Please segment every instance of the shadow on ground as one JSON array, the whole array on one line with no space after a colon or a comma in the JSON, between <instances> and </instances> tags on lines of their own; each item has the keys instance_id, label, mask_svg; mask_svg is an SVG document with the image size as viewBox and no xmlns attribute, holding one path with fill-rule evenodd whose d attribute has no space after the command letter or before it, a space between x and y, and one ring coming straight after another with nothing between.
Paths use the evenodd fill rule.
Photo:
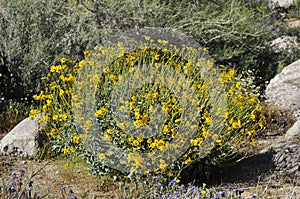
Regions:
<instances>
[{"instance_id":1,"label":"shadow on ground","mask_svg":"<svg viewBox=\"0 0 300 199\"><path fill-rule=\"evenodd\" d=\"M208 165L204 166L200 163L196 163L191 165L183 171L181 181L184 183L193 183L196 185L200 185L204 182L207 184L212 185L232 183L243 183L245 182L250 183L254 183L260 180L262 176L266 176L274 172L275 166L273 162L273 156L275 152L271 150L271 151L245 158L237 162L235 162L241 158L239 156L233 160L225 162L218 166L212 165Z\"/></svg>"}]
</instances>

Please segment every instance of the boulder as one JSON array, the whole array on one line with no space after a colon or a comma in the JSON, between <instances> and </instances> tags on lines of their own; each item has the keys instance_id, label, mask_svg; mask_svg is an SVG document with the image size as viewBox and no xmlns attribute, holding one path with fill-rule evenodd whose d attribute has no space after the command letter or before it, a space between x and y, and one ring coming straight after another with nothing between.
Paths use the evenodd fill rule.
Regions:
<instances>
[{"instance_id":1,"label":"boulder","mask_svg":"<svg viewBox=\"0 0 300 199\"><path fill-rule=\"evenodd\" d=\"M300 177L300 146L298 143L291 141L282 141L275 143L272 145L272 149L276 152L275 153L273 157L273 161L275 168L275 173L287 180L299 179Z\"/></svg>"},{"instance_id":2,"label":"boulder","mask_svg":"<svg viewBox=\"0 0 300 199\"><path fill-rule=\"evenodd\" d=\"M287 66L278 74L273 78L267 86L265 95L266 101L278 108L280 110L287 111L293 114L297 120L299 118L300 102L300 60L298 60L293 63Z\"/></svg>"},{"instance_id":3,"label":"boulder","mask_svg":"<svg viewBox=\"0 0 300 199\"><path fill-rule=\"evenodd\" d=\"M272 41L270 45L274 52L280 53L282 52L293 53L293 48L300 48L300 44L297 41L297 37L283 36Z\"/></svg>"},{"instance_id":4,"label":"boulder","mask_svg":"<svg viewBox=\"0 0 300 199\"><path fill-rule=\"evenodd\" d=\"M296 140L300 138L300 120L297 120L291 128L286 132L285 137L287 140L291 140L296 139Z\"/></svg>"},{"instance_id":5,"label":"boulder","mask_svg":"<svg viewBox=\"0 0 300 199\"><path fill-rule=\"evenodd\" d=\"M33 120L29 120L31 119L27 118L22 121L16 126L6 135L0 140L0 155L16 155L30 157L32 158L36 156L38 152L38 146L37 139L39 130L41 125L39 124L39 120L40 116L38 116Z\"/></svg>"},{"instance_id":6,"label":"boulder","mask_svg":"<svg viewBox=\"0 0 300 199\"><path fill-rule=\"evenodd\" d=\"M294 3L294 0L269 0L269 7L273 8L275 7L288 8L293 5L294 5L295 1Z\"/></svg>"}]
</instances>

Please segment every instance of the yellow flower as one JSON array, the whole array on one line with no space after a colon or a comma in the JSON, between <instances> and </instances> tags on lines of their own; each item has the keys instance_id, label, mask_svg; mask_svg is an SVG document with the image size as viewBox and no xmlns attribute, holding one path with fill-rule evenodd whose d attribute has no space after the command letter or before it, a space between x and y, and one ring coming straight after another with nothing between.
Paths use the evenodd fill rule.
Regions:
<instances>
[{"instance_id":1,"label":"yellow flower","mask_svg":"<svg viewBox=\"0 0 300 199\"><path fill-rule=\"evenodd\" d=\"M80 67L84 66L85 62L85 60L81 60L78 64L79 68Z\"/></svg>"},{"instance_id":2,"label":"yellow flower","mask_svg":"<svg viewBox=\"0 0 300 199\"><path fill-rule=\"evenodd\" d=\"M150 119L149 114L145 113L147 114L145 114L142 116L142 120L146 122L147 121Z\"/></svg>"},{"instance_id":3,"label":"yellow flower","mask_svg":"<svg viewBox=\"0 0 300 199\"><path fill-rule=\"evenodd\" d=\"M32 109L31 111L30 109L30 115L35 115L39 113L40 113L40 111L36 109Z\"/></svg>"},{"instance_id":4,"label":"yellow flower","mask_svg":"<svg viewBox=\"0 0 300 199\"><path fill-rule=\"evenodd\" d=\"M42 118L42 120L49 122L50 122L50 119L48 115L44 115Z\"/></svg>"},{"instance_id":5,"label":"yellow flower","mask_svg":"<svg viewBox=\"0 0 300 199\"><path fill-rule=\"evenodd\" d=\"M202 119L204 119L206 124L211 125L212 124L212 120L208 111L205 111L205 112L202 117Z\"/></svg>"},{"instance_id":6,"label":"yellow flower","mask_svg":"<svg viewBox=\"0 0 300 199\"><path fill-rule=\"evenodd\" d=\"M229 118L231 114L229 110L226 110L225 113L225 118L228 119Z\"/></svg>"},{"instance_id":7,"label":"yellow flower","mask_svg":"<svg viewBox=\"0 0 300 199\"><path fill-rule=\"evenodd\" d=\"M69 151L69 149L65 148L63 148L62 151L64 155L68 153Z\"/></svg>"},{"instance_id":8,"label":"yellow flower","mask_svg":"<svg viewBox=\"0 0 300 199\"><path fill-rule=\"evenodd\" d=\"M104 134L104 138L108 141L112 141L112 138L109 134L105 133Z\"/></svg>"},{"instance_id":9,"label":"yellow flower","mask_svg":"<svg viewBox=\"0 0 300 199\"><path fill-rule=\"evenodd\" d=\"M75 149L72 145L69 150L70 150L71 153L74 153L76 151L76 147Z\"/></svg>"},{"instance_id":10,"label":"yellow flower","mask_svg":"<svg viewBox=\"0 0 300 199\"><path fill-rule=\"evenodd\" d=\"M50 131L49 135L50 137L54 136L57 132L58 131L54 128L53 127Z\"/></svg>"},{"instance_id":11,"label":"yellow flower","mask_svg":"<svg viewBox=\"0 0 300 199\"><path fill-rule=\"evenodd\" d=\"M39 95L33 95L33 99L38 101L42 99L41 98Z\"/></svg>"},{"instance_id":12,"label":"yellow flower","mask_svg":"<svg viewBox=\"0 0 300 199\"><path fill-rule=\"evenodd\" d=\"M154 142L153 141L150 145L150 149L151 147L152 149L156 147L156 143Z\"/></svg>"},{"instance_id":13,"label":"yellow flower","mask_svg":"<svg viewBox=\"0 0 300 199\"><path fill-rule=\"evenodd\" d=\"M60 113L59 118L63 118L61 119L66 120L68 117L66 113L62 114L61 115Z\"/></svg>"},{"instance_id":14,"label":"yellow flower","mask_svg":"<svg viewBox=\"0 0 300 199\"><path fill-rule=\"evenodd\" d=\"M134 67L129 67L129 72L132 72L136 69Z\"/></svg>"},{"instance_id":15,"label":"yellow flower","mask_svg":"<svg viewBox=\"0 0 300 199\"><path fill-rule=\"evenodd\" d=\"M231 87L229 91L229 93L233 95L234 93L235 95L235 88L233 87Z\"/></svg>"},{"instance_id":16,"label":"yellow flower","mask_svg":"<svg viewBox=\"0 0 300 199\"><path fill-rule=\"evenodd\" d=\"M237 122L234 121L232 124L232 127L235 129L239 128L243 125L241 125L241 120L240 122L239 118Z\"/></svg>"},{"instance_id":17,"label":"yellow flower","mask_svg":"<svg viewBox=\"0 0 300 199\"><path fill-rule=\"evenodd\" d=\"M75 76L71 75L73 74L68 74L67 77L67 79L65 80L73 82L75 81Z\"/></svg>"},{"instance_id":18,"label":"yellow flower","mask_svg":"<svg viewBox=\"0 0 300 199\"><path fill-rule=\"evenodd\" d=\"M57 71L57 67L53 65L50 67L50 72L55 73Z\"/></svg>"},{"instance_id":19,"label":"yellow flower","mask_svg":"<svg viewBox=\"0 0 300 199\"><path fill-rule=\"evenodd\" d=\"M52 104L52 100L46 100L47 106L51 106Z\"/></svg>"},{"instance_id":20,"label":"yellow flower","mask_svg":"<svg viewBox=\"0 0 300 199\"><path fill-rule=\"evenodd\" d=\"M253 103L253 104L257 102L257 99L255 97L251 97L248 101L251 103Z\"/></svg>"},{"instance_id":21,"label":"yellow flower","mask_svg":"<svg viewBox=\"0 0 300 199\"><path fill-rule=\"evenodd\" d=\"M164 48L162 51L164 54L169 52L169 50Z\"/></svg>"},{"instance_id":22,"label":"yellow flower","mask_svg":"<svg viewBox=\"0 0 300 199\"><path fill-rule=\"evenodd\" d=\"M84 53L84 55L87 55L91 53L91 50L85 50Z\"/></svg>"},{"instance_id":23,"label":"yellow flower","mask_svg":"<svg viewBox=\"0 0 300 199\"><path fill-rule=\"evenodd\" d=\"M255 147L259 145L257 144L259 144L257 140L253 139L252 140L252 145Z\"/></svg>"},{"instance_id":24,"label":"yellow flower","mask_svg":"<svg viewBox=\"0 0 300 199\"><path fill-rule=\"evenodd\" d=\"M130 56L128 56L125 60L127 61L125 62L130 62L134 60L134 57Z\"/></svg>"},{"instance_id":25,"label":"yellow flower","mask_svg":"<svg viewBox=\"0 0 300 199\"><path fill-rule=\"evenodd\" d=\"M133 109L134 107L134 102L130 102L129 105L130 109Z\"/></svg>"},{"instance_id":26,"label":"yellow flower","mask_svg":"<svg viewBox=\"0 0 300 199\"><path fill-rule=\"evenodd\" d=\"M133 143L134 146L137 147L140 145L139 141L138 140L134 140Z\"/></svg>"},{"instance_id":27,"label":"yellow flower","mask_svg":"<svg viewBox=\"0 0 300 199\"><path fill-rule=\"evenodd\" d=\"M129 137L128 140L130 142L132 142L134 139L134 137Z\"/></svg>"},{"instance_id":28,"label":"yellow flower","mask_svg":"<svg viewBox=\"0 0 300 199\"><path fill-rule=\"evenodd\" d=\"M48 108L47 105L43 105L43 112L46 112Z\"/></svg>"},{"instance_id":29,"label":"yellow flower","mask_svg":"<svg viewBox=\"0 0 300 199\"><path fill-rule=\"evenodd\" d=\"M209 133L206 128L203 127L202 130L202 134L204 138L207 138L209 134Z\"/></svg>"},{"instance_id":30,"label":"yellow flower","mask_svg":"<svg viewBox=\"0 0 300 199\"><path fill-rule=\"evenodd\" d=\"M52 118L54 120L58 120L59 116L57 115L53 115Z\"/></svg>"},{"instance_id":31,"label":"yellow flower","mask_svg":"<svg viewBox=\"0 0 300 199\"><path fill-rule=\"evenodd\" d=\"M142 120L143 119L139 119L134 122L134 126L146 126L147 125L146 121Z\"/></svg>"},{"instance_id":32,"label":"yellow flower","mask_svg":"<svg viewBox=\"0 0 300 199\"><path fill-rule=\"evenodd\" d=\"M146 93L145 95L145 99L148 101L150 101L151 97L151 94L150 93Z\"/></svg>"},{"instance_id":33,"label":"yellow flower","mask_svg":"<svg viewBox=\"0 0 300 199\"><path fill-rule=\"evenodd\" d=\"M257 111L262 111L262 106L259 104L257 104L255 108Z\"/></svg>"},{"instance_id":34,"label":"yellow flower","mask_svg":"<svg viewBox=\"0 0 300 199\"><path fill-rule=\"evenodd\" d=\"M146 170L146 172L145 170L143 174L146 175L150 173L150 170Z\"/></svg>"},{"instance_id":35,"label":"yellow flower","mask_svg":"<svg viewBox=\"0 0 300 199\"><path fill-rule=\"evenodd\" d=\"M242 86L241 82L237 82L235 86L236 86L237 90L238 89L242 88Z\"/></svg>"},{"instance_id":36,"label":"yellow flower","mask_svg":"<svg viewBox=\"0 0 300 199\"><path fill-rule=\"evenodd\" d=\"M81 138L76 134L74 134L72 139L74 143L79 144L81 142Z\"/></svg>"},{"instance_id":37,"label":"yellow flower","mask_svg":"<svg viewBox=\"0 0 300 199\"><path fill-rule=\"evenodd\" d=\"M157 39L158 43L165 45L169 44L168 43L168 42L169 41L165 40L158 39L158 41Z\"/></svg>"},{"instance_id":38,"label":"yellow flower","mask_svg":"<svg viewBox=\"0 0 300 199\"><path fill-rule=\"evenodd\" d=\"M151 37L149 36L144 36L145 40L150 41Z\"/></svg>"},{"instance_id":39,"label":"yellow flower","mask_svg":"<svg viewBox=\"0 0 300 199\"><path fill-rule=\"evenodd\" d=\"M165 163L161 163L159 166L162 171L165 172L166 172L166 171L168 167L169 166Z\"/></svg>"},{"instance_id":40,"label":"yellow flower","mask_svg":"<svg viewBox=\"0 0 300 199\"><path fill-rule=\"evenodd\" d=\"M147 138L147 143L150 144L152 143L152 139L150 137L148 140Z\"/></svg>"},{"instance_id":41,"label":"yellow flower","mask_svg":"<svg viewBox=\"0 0 300 199\"><path fill-rule=\"evenodd\" d=\"M131 99L133 102L137 100L137 97L136 96L132 96Z\"/></svg>"},{"instance_id":42,"label":"yellow flower","mask_svg":"<svg viewBox=\"0 0 300 199\"><path fill-rule=\"evenodd\" d=\"M95 114L96 117L102 117L107 111L108 113L108 109L106 108L102 108L98 110L97 110Z\"/></svg>"},{"instance_id":43,"label":"yellow flower","mask_svg":"<svg viewBox=\"0 0 300 199\"><path fill-rule=\"evenodd\" d=\"M175 138L177 131L177 129L176 128L172 128L171 131L172 133L171 138Z\"/></svg>"},{"instance_id":44,"label":"yellow flower","mask_svg":"<svg viewBox=\"0 0 300 199\"><path fill-rule=\"evenodd\" d=\"M107 129L106 133L111 134L113 133L113 130L111 129Z\"/></svg>"},{"instance_id":45,"label":"yellow flower","mask_svg":"<svg viewBox=\"0 0 300 199\"><path fill-rule=\"evenodd\" d=\"M259 124L260 128L263 128L265 126L266 122L266 118L262 115L261 114Z\"/></svg>"},{"instance_id":46,"label":"yellow flower","mask_svg":"<svg viewBox=\"0 0 300 199\"><path fill-rule=\"evenodd\" d=\"M240 101L244 101L244 97L240 92L238 95L238 100Z\"/></svg>"},{"instance_id":47,"label":"yellow flower","mask_svg":"<svg viewBox=\"0 0 300 199\"><path fill-rule=\"evenodd\" d=\"M137 140L139 143L143 142L144 139L143 136L139 136L138 138L137 136Z\"/></svg>"},{"instance_id":48,"label":"yellow flower","mask_svg":"<svg viewBox=\"0 0 300 199\"><path fill-rule=\"evenodd\" d=\"M163 134L165 134L169 132L170 130L170 125L164 125L163 130Z\"/></svg>"},{"instance_id":49,"label":"yellow flower","mask_svg":"<svg viewBox=\"0 0 300 199\"><path fill-rule=\"evenodd\" d=\"M213 124L212 123L212 121L211 117L206 117L205 119L205 123L209 125Z\"/></svg>"},{"instance_id":50,"label":"yellow flower","mask_svg":"<svg viewBox=\"0 0 300 199\"><path fill-rule=\"evenodd\" d=\"M201 146L203 143L203 139L201 138L195 138L197 139L193 139L190 141L192 146Z\"/></svg>"},{"instance_id":51,"label":"yellow flower","mask_svg":"<svg viewBox=\"0 0 300 199\"><path fill-rule=\"evenodd\" d=\"M110 71L110 69L108 68L104 68L103 71L105 73L109 73Z\"/></svg>"},{"instance_id":52,"label":"yellow flower","mask_svg":"<svg viewBox=\"0 0 300 199\"><path fill-rule=\"evenodd\" d=\"M235 70L234 69L230 69L229 74L229 80L232 80L232 78L235 74Z\"/></svg>"},{"instance_id":53,"label":"yellow flower","mask_svg":"<svg viewBox=\"0 0 300 199\"><path fill-rule=\"evenodd\" d=\"M103 153L99 153L98 156L100 159L104 159L105 158L105 154Z\"/></svg>"},{"instance_id":54,"label":"yellow flower","mask_svg":"<svg viewBox=\"0 0 300 199\"><path fill-rule=\"evenodd\" d=\"M190 164L192 161L190 157L189 156L188 159L187 159L182 163L187 165Z\"/></svg>"},{"instance_id":55,"label":"yellow flower","mask_svg":"<svg viewBox=\"0 0 300 199\"><path fill-rule=\"evenodd\" d=\"M252 136L256 134L256 130L246 130L246 134L250 136Z\"/></svg>"},{"instance_id":56,"label":"yellow flower","mask_svg":"<svg viewBox=\"0 0 300 199\"><path fill-rule=\"evenodd\" d=\"M165 146L165 142L162 140L155 140L155 144L156 148L160 149L158 150L163 150Z\"/></svg>"},{"instance_id":57,"label":"yellow flower","mask_svg":"<svg viewBox=\"0 0 300 199\"><path fill-rule=\"evenodd\" d=\"M119 79L117 76L113 75L111 75L110 78L115 84Z\"/></svg>"},{"instance_id":58,"label":"yellow flower","mask_svg":"<svg viewBox=\"0 0 300 199\"><path fill-rule=\"evenodd\" d=\"M64 90L60 89L59 92L59 94L60 96L64 94L65 93Z\"/></svg>"},{"instance_id":59,"label":"yellow flower","mask_svg":"<svg viewBox=\"0 0 300 199\"><path fill-rule=\"evenodd\" d=\"M256 111L254 109L250 114L249 118L254 121L256 118Z\"/></svg>"},{"instance_id":60,"label":"yellow flower","mask_svg":"<svg viewBox=\"0 0 300 199\"><path fill-rule=\"evenodd\" d=\"M134 112L135 118L138 119L140 118L140 110L139 109L135 109Z\"/></svg>"},{"instance_id":61,"label":"yellow flower","mask_svg":"<svg viewBox=\"0 0 300 199\"><path fill-rule=\"evenodd\" d=\"M175 123L180 123L182 119L180 118L178 119L177 120L176 118Z\"/></svg>"},{"instance_id":62,"label":"yellow flower","mask_svg":"<svg viewBox=\"0 0 300 199\"><path fill-rule=\"evenodd\" d=\"M153 99L156 99L154 100L158 99L159 95L158 92L156 92L152 95Z\"/></svg>"},{"instance_id":63,"label":"yellow flower","mask_svg":"<svg viewBox=\"0 0 300 199\"><path fill-rule=\"evenodd\" d=\"M61 63L64 64L67 60L67 58L64 58L64 57L60 59Z\"/></svg>"}]
</instances>

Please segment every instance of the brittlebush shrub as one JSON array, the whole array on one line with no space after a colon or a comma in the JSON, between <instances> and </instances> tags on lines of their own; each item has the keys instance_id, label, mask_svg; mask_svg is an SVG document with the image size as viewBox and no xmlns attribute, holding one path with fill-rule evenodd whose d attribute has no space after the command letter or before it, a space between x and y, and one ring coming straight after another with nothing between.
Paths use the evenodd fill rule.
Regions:
<instances>
[{"instance_id":1,"label":"brittlebush shrub","mask_svg":"<svg viewBox=\"0 0 300 199\"><path fill-rule=\"evenodd\" d=\"M137 173L143 171L143 173L155 172L170 177L178 174L188 165L202 157L212 149L221 150L220 157L215 158L219 162L242 148L258 145L255 136L265 126L265 118L261 113L262 107L257 97L257 91L251 87L250 83L251 78L246 79L236 73L235 69L227 69L223 66L216 67L211 59L206 56L207 49L195 49L187 46L180 49L168 44L168 41L159 40L155 43L150 37L145 37L147 42L134 51L128 51L124 48L122 43L118 43L118 48L98 46L93 49L85 52L85 59L79 62L75 62L64 58L60 59L61 64L51 66L48 75L42 79L45 83L45 89L33 97L40 105L29 113L32 119L37 113L42 115L42 122L48 122L43 132L49 139L53 151L57 154L61 153L71 157L79 156L86 160L92 172L99 175L120 173L106 162L110 152L105 152L105 146L98 143L99 139L129 153L126 160L123 164L129 168L128 173ZM182 140L187 139L189 145L186 151L170 164L161 159L158 167L151 170L143 169L144 160L141 153L157 154L169 149L173 152L179 147L181 142L171 142L178 137ZM147 135L145 128L152 124L157 128L157 132L150 131ZM154 81L146 84L142 78L148 78ZM144 129L143 134L134 132L140 128ZM116 112L124 113L127 117L117 116ZM148 67L146 71L142 71L141 67ZM189 127L182 130L181 125ZM159 111L163 114L155 117ZM193 137L189 138L193 131ZM143 73L149 76L145 77Z\"/></svg>"}]
</instances>

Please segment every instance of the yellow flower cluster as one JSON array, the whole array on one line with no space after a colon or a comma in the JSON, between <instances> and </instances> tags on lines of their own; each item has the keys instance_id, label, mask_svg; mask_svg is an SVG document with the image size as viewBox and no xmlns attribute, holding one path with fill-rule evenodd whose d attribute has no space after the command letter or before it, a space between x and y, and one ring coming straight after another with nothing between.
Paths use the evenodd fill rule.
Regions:
<instances>
[{"instance_id":1,"label":"yellow flower cluster","mask_svg":"<svg viewBox=\"0 0 300 199\"><path fill-rule=\"evenodd\" d=\"M67 69L67 65L58 65L56 66L54 65L50 67L50 72L53 73L57 73Z\"/></svg>"},{"instance_id":2,"label":"yellow flower cluster","mask_svg":"<svg viewBox=\"0 0 300 199\"><path fill-rule=\"evenodd\" d=\"M71 101L73 92L73 85L76 79L76 74L78 69L80 68L79 63L76 64L75 62L66 58L60 58L60 65L54 65L50 67L50 72L47 76L42 78L46 87L44 90L40 91L40 93L33 96L33 100L38 104L38 108L31 110L29 116L32 120L36 114L41 114L41 122L46 122L47 125L43 127L43 131L47 136L53 140L53 145L59 145L64 146L60 151L64 154L74 153L80 145L82 141L82 137L75 133L73 134L61 133L66 131L66 129L70 128L69 125L71 125L72 117L71 111L72 109L71 105L72 105ZM67 147L65 146L70 145Z\"/></svg>"}]
</instances>

